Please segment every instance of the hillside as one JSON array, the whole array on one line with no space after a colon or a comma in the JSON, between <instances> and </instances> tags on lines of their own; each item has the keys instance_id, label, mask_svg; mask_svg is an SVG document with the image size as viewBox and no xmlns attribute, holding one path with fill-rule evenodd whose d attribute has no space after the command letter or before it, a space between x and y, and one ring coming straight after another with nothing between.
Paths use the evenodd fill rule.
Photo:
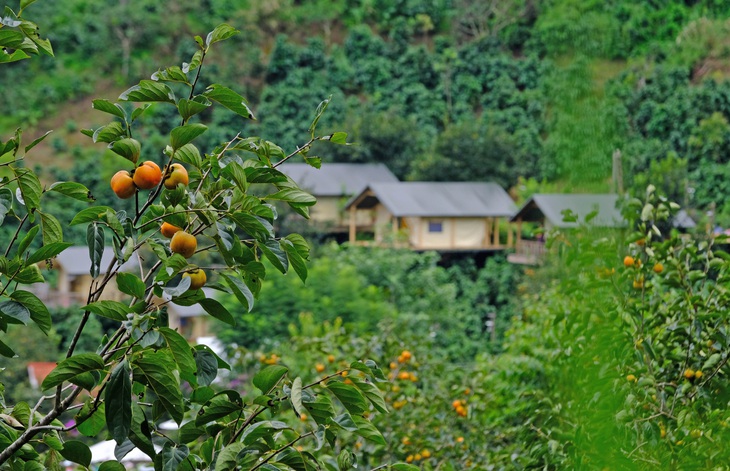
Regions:
<instances>
[{"instance_id":1,"label":"hillside","mask_svg":"<svg viewBox=\"0 0 730 471\"><path fill-rule=\"evenodd\" d=\"M209 147L237 132L265 137L292 149L302 142L317 103L331 94L334 100L322 123L328 128L347 131L354 146L316 149L326 161L385 162L400 178L430 180L493 180L523 192L547 186L564 190L603 191L610 188L612 151L622 149L626 187L637 193L652 181L672 197L702 212L715 201L720 223L730 224L730 207L724 205L726 163L730 144L730 86L726 80L730 8L712 1L668 1L662 6L641 3L555 0L391 2L251 1L245 7L227 0L212 0L199 7L186 2L137 0L120 2L110 8L85 0L58 0L43 6L47 33L56 48L56 58L16 63L0 70L0 80L23 85L18 88L0 90L0 99L11 113L0 118L0 135L8 136L20 122L35 136L53 128L54 134L36 151L33 164L70 169L99 154L78 130L103 124L89 102L96 97L114 99L122 90L155 72L151 64L185 62L194 49L189 38L224 20L242 31L237 39L212 58L214 79L238 84L237 91L247 97L258 119L254 124L226 121L213 112L200 118L215 128L205 143ZM143 143L143 151L153 157L160 151L160 134L152 130ZM144 124L154 128L164 112L153 109L146 113ZM104 180L112 169L102 169Z\"/></svg>"}]
</instances>

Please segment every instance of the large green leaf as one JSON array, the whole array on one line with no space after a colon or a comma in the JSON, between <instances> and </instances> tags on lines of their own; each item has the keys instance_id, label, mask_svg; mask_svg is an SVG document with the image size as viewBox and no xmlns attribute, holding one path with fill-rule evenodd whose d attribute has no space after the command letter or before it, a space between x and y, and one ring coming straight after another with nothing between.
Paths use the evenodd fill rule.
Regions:
<instances>
[{"instance_id":1,"label":"large green leaf","mask_svg":"<svg viewBox=\"0 0 730 471\"><path fill-rule=\"evenodd\" d=\"M72 182L56 182L49 187L48 190L57 192L74 199L84 202L93 202L94 198L88 188L80 183Z\"/></svg>"},{"instance_id":2,"label":"large green leaf","mask_svg":"<svg viewBox=\"0 0 730 471\"><path fill-rule=\"evenodd\" d=\"M197 385L196 373L197 369L194 356L191 348L187 341L178 332L166 327L162 327L158 330L162 335L171 352L172 356L176 363L182 379L194 386Z\"/></svg>"},{"instance_id":3,"label":"large green leaf","mask_svg":"<svg viewBox=\"0 0 730 471\"><path fill-rule=\"evenodd\" d=\"M123 109L119 104L113 103L105 99L96 99L92 101L92 108L118 117L123 120L127 118Z\"/></svg>"},{"instance_id":4,"label":"large green leaf","mask_svg":"<svg viewBox=\"0 0 730 471\"><path fill-rule=\"evenodd\" d=\"M196 365L197 377L197 381L200 386L209 386L217 376L218 369L219 367L217 358L213 353L202 349L196 349L194 352L194 357Z\"/></svg>"},{"instance_id":5,"label":"large green leaf","mask_svg":"<svg viewBox=\"0 0 730 471\"><path fill-rule=\"evenodd\" d=\"M229 445L222 449L218 455L215 464L215 471L231 471L237 469L238 461L238 454L243 451L246 445L240 441Z\"/></svg>"},{"instance_id":6,"label":"large green leaf","mask_svg":"<svg viewBox=\"0 0 730 471\"><path fill-rule=\"evenodd\" d=\"M290 397L292 405L297 414L300 415L303 413L304 409L302 402L302 382L301 377L297 377L292 383Z\"/></svg>"},{"instance_id":7,"label":"large green leaf","mask_svg":"<svg viewBox=\"0 0 730 471\"><path fill-rule=\"evenodd\" d=\"M95 207L86 208L81 211L74 217L70 223L70 225L74 225L97 221L104 219L107 211L114 211L113 209L107 206L93 206Z\"/></svg>"},{"instance_id":8,"label":"large green leaf","mask_svg":"<svg viewBox=\"0 0 730 471\"><path fill-rule=\"evenodd\" d=\"M229 216L235 222L237 226L256 239L260 241L264 242L274 237L274 232L273 227L269 222L262 218L241 211L237 211Z\"/></svg>"},{"instance_id":9,"label":"large green leaf","mask_svg":"<svg viewBox=\"0 0 730 471\"><path fill-rule=\"evenodd\" d=\"M386 441L381 433L371 422L366 419L356 415L352 415L352 419L355 423L357 425L358 429L356 433L364 438L374 442L381 445L387 445Z\"/></svg>"},{"instance_id":10,"label":"large green leaf","mask_svg":"<svg viewBox=\"0 0 730 471\"><path fill-rule=\"evenodd\" d=\"M288 371L288 368L280 365L269 365L258 372L253 379L253 384L262 391L263 394L268 394L271 390L281 379Z\"/></svg>"},{"instance_id":11,"label":"large green leaf","mask_svg":"<svg viewBox=\"0 0 730 471\"><path fill-rule=\"evenodd\" d=\"M167 85L150 80L142 80L136 85L123 92L119 97L119 100L137 102L166 102L174 104L176 102L174 93Z\"/></svg>"},{"instance_id":12,"label":"large green leaf","mask_svg":"<svg viewBox=\"0 0 730 471\"><path fill-rule=\"evenodd\" d=\"M92 454L88 446L83 442L75 440L70 440L65 442L62 450L60 450L61 455L68 460L88 468L91 464Z\"/></svg>"},{"instance_id":13,"label":"large green leaf","mask_svg":"<svg viewBox=\"0 0 730 471\"><path fill-rule=\"evenodd\" d=\"M125 136L126 136L126 131L120 122L115 121L95 130L91 135L93 142L98 143L98 142L111 143Z\"/></svg>"},{"instance_id":14,"label":"large green leaf","mask_svg":"<svg viewBox=\"0 0 730 471\"><path fill-rule=\"evenodd\" d=\"M131 429L132 415L132 402L131 398L132 392L129 366L126 359L117 365L112 371L105 390L104 400L106 405L105 414L108 429L113 439L119 444L123 443L126 439Z\"/></svg>"},{"instance_id":15,"label":"large green leaf","mask_svg":"<svg viewBox=\"0 0 730 471\"><path fill-rule=\"evenodd\" d=\"M56 242L45 245L33 253L29 256L25 263L27 264L31 264L50 259L54 257L73 244L64 242Z\"/></svg>"},{"instance_id":16,"label":"large green leaf","mask_svg":"<svg viewBox=\"0 0 730 471\"><path fill-rule=\"evenodd\" d=\"M199 301L200 306L210 315L215 318L229 325L233 326L237 325L235 319L227 309L221 303L214 299L210 298L206 298Z\"/></svg>"},{"instance_id":17,"label":"large green leaf","mask_svg":"<svg viewBox=\"0 0 730 471\"><path fill-rule=\"evenodd\" d=\"M212 31L207 35L205 43L207 47L217 42L225 40L237 34L239 31L229 25L224 23L219 25Z\"/></svg>"},{"instance_id":18,"label":"large green leaf","mask_svg":"<svg viewBox=\"0 0 730 471\"><path fill-rule=\"evenodd\" d=\"M154 391L163 407L178 424L182 423L184 410L183 400L179 385L174 373L177 368L175 363L171 356L163 350L155 352L146 352L135 359L134 366L138 367L149 385Z\"/></svg>"},{"instance_id":19,"label":"large green leaf","mask_svg":"<svg viewBox=\"0 0 730 471\"><path fill-rule=\"evenodd\" d=\"M286 252L289 262L301 280L305 282L308 275L308 270L305 262L306 258L302 256L302 251L288 239L285 238L280 241L280 247Z\"/></svg>"},{"instance_id":20,"label":"large green leaf","mask_svg":"<svg viewBox=\"0 0 730 471\"><path fill-rule=\"evenodd\" d=\"M248 107L245 100L241 95L226 87L216 84L211 84L203 94L209 99L219 103L228 109L239 115L249 119L255 119L253 113Z\"/></svg>"},{"instance_id":21,"label":"large green leaf","mask_svg":"<svg viewBox=\"0 0 730 471\"><path fill-rule=\"evenodd\" d=\"M146 288L144 282L137 276L131 273L119 272L116 276L117 287L121 292L135 297L138 299L144 299Z\"/></svg>"},{"instance_id":22,"label":"large green leaf","mask_svg":"<svg viewBox=\"0 0 730 471\"><path fill-rule=\"evenodd\" d=\"M177 104L178 110L183 119L187 121L191 117L207 109L211 106L210 100L203 96L198 96L191 100L185 99L183 98L179 100Z\"/></svg>"},{"instance_id":23,"label":"large green leaf","mask_svg":"<svg viewBox=\"0 0 730 471\"><path fill-rule=\"evenodd\" d=\"M109 148L115 153L136 164L141 153L141 144L136 139L130 138L123 138L110 143Z\"/></svg>"},{"instance_id":24,"label":"large green leaf","mask_svg":"<svg viewBox=\"0 0 730 471\"><path fill-rule=\"evenodd\" d=\"M44 245L55 243L63 241L63 237L62 226L56 217L51 214L39 210L38 213L40 216L43 241Z\"/></svg>"},{"instance_id":25,"label":"large green leaf","mask_svg":"<svg viewBox=\"0 0 730 471\"><path fill-rule=\"evenodd\" d=\"M55 387L66 381L71 381L78 376L82 375L89 372L103 369L105 365L103 359L98 354L90 353L82 353L70 357L62 361L58 365L44 380L40 389L47 390Z\"/></svg>"},{"instance_id":26,"label":"large green leaf","mask_svg":"<svg viewBox=\"0 0 730 471\"><path fill-rule=\"evenodd\" d=\"M30 169L11 167L15 175L22 196L23 202L29 212L32 212L40 206L40 200L42 192L42 186L37 176Z\"/></svg>"},{"instance_id":27,"label":"large green leaf","mask_svg":"<svg viewBox=\"0 0 730 471\"><path fill-rule=\"evenodd\" d=\"M360 391L353 386L337 381L331 381L325 385L340 401L347 410L353 414L361 414L368 409L368 403L367 401Z\"/></svg>"},{"instance_id":28,"label":"large green leaf","mask_svg":"<svg viewBox=\"0 0 730 471\"><path fill-rule=\"evenodd\" d=\"M43 302L34 294L30 292L22 290L15 290L10 296L13 300L23 305L30 313L30 317L46 335L50 330L52 326L51 314Z\"/></svg>"},{"instance_id":29,"label":"large green leaf","mask_svg":"<svg viewBox=\"0 0 730 471\"><path fill-rule=\"evenodd\" d=\"M379 389L372 383L371 383L354 378L352 380L354 384L363 394L375 408L377 410L382 413L388 413L387 406Z\"/></svg>"},{"instance_id":30,"label":"large green leaf","mask_svg":"<svg viewBox=\"0 0 730 471\"><path fill-rule=\"evenodd\" d=\"M104 227L96 222L88 224L87 231L87 243L91 262L90 271L90 275L94 278L98 277L100 273L101 263L104 250Z\"/></svg>"},{"instance_id":31,"label":"large green leaf","mask_svg":"<svg viewBox=\"0 0 730 471\"><path fill-rule=\"evenodd\" d=\"M291 203L297 203L303 205L310 206L316 204L316 198L310 194L298 188L282 188L277 192L266 196L265 199L270 200L279 200Z\"/></svg>"},{"instance_id":32,"label":"large green leaf","mask_svg":"<svg viewBox=\"0 0 730 471\"><path fill-rule=\"evenodd\" d=\"M104 300L91 303L83 307L85 310L104 317L118 321L123 321L127 320L127 314L131 313L132 309L125 304L117 301Z\"/></svg>"},{"instance_id":33,"label":"large green leaf","mask_svg":"<svg viewBox=\"0 0 730 471\"><path fill-rule=\"evenodd\" d=\"M241 436L241 441L248 445L252 444L259 439L269 437L274 433L280 430L284 430L290 428L286 423L279 421L260 421L248 427Z\"/></svg>"},{"instance_id":34,"label":"large green leaf","mask_svg":"<svg viewBox=\"0 0 730 471\"><path fill-rule=\"evenodd\" d=\"M172 446L168 440L163 447L162 452L161 450L160 455L162 466L162 471L177 471L180 464L189 456L189 450L187 446L181 445Z\"/></svg>"},{"instance_id":35,"label":"large green leaf","mask_svg":"<svg viewBox=\"0 0 730 471\"><path fill-rule=\"evenodd\" d=\"M241 279L234 275L223 272L219 274L227 283L236 297L243 305L246 310L249 311L253 308L254 302L253 294L249 288Z\"/></svg>"},{"instance_id":36,"label":"large green leaf","mask_svg":"<svg viewBox=\"0 0 730 471\"><path fill-rule=\"evenodd\" d=\"M208 424L208 423L224 417L232 413L241 411L242 404L238 404L231 401L226 395L220 395L215 397L201 408L195 418L195 425L200 426Z\"/></svg>"},{"instance_id":37,"label":"large green leaf","mask_svg":"<svg viewBox=\"0 0 730 471\"><path fill-rule=\"evenodd\" d=\"M176 150L184 146L192 141L197 137L207 131L207 126L199 123L195 123L174 128L171 132L171 147Z\"/></svg>"},{"instance_id":38,"label":"large green leaf","mask_svg":"<svg viewBox=\"0 0 730 471\"><path fill-rule=\"evenodd\" d=\"M79 424L77 428L82 435L89 437L95 437L106 426L105 413L105 406L102 402L97 409L92 409L93 401L89 399L82 408L75 418L76 423Z\"/></svg>"},{"instance_id":39,"label":"large green leaf","mask_svg":"<svg viewBox=\"0 0 730 471\"><path fill-rule=\"evenodd\" d=\"M202 167L202 162L200 153L198 149L192 144L190 143L185 145L178 149L175 153L175 158L180 161L194 166L198 168Z\"/></svg>"},{"instance_id":40,"label":"large green leaf","mask_svg":"<svg viewBox=\"0 0 730 471\"><path fill-rule=\"evenodd\" d=\"M25 325L30 321L31 315L29 309L20 303L15 301L8 300L0 302L0 318L9 323L21 323Z\"/></svg>"}]
</instances>

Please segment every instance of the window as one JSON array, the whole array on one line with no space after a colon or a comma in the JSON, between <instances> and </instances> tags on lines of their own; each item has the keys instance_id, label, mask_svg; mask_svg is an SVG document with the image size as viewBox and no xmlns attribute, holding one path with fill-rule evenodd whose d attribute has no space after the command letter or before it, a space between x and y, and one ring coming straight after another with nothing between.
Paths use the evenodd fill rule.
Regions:
<instances>
[{"instance_id":1,"label":"window","mask_svg":"<svg viewBox=\"0 0 730 471\"><path fill-rule=\"evenodd\" d=\"M431 233L439 233L443 232L443 225L442 221L429 221L428 226L428 232Z\"/></svg>"}]
</instances>

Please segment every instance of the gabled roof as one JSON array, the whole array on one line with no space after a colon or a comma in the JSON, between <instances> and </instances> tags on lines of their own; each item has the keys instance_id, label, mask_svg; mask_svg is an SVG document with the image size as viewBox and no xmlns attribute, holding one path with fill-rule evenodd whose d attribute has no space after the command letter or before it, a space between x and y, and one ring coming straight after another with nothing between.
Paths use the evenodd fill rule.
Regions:
<instances>
[{"instance_id":1,"label":"gabled roof","mask_svg":"<svg viewBox=\"0 0 730 471\"><path fill-rule=\"evenodd\" d=\"M91 265L91 260L88 247L82 246L73 246L66 249L57 256L54 264L60 265L69 275L82 275L89 274ZM105 247L103 253L100 268L100 274L104 274L114 256L114 250L110 247ZM130 271L135 269L138 265L136 257L131 257L127 262L122 265L121 271Z\"/></svg>"},{"instance_id":2,"label":"gabled roof","mask_svg":"<svg viewBox=\"0 0 730 471\"><path fill-rule=\"evenodd\" d=\"M347 203L346 209L355 204L357 208L365 209L373 207L379 202L384 205L393 216L399 217L410 216L433 217L509 217L515 213L516 207L513 201L502 187L493 182L397 182L393 183L372 183Z\"/></svg>"},{"instance_id":3,"label":"gabled roof","mask_svg":"<svg viewBox=\"0 0 730 471\"><path fill-rule=\"evenodd\" d=\"M323 163L319 170L305 163L285 163L279 169L295 181L301 188L310 192L315 196L350 196L358 192L369 183L378 182L398 182L397 177L383 164Z\"/></svg>"},{"instance_id":4,"label":"gabled roof","mask_svg":"<svg viewBox=\"0 0 730 471\"><path fill-rule=\"evenodd\" d=\"M534 194L510 220L512 221L520 220L537 222L544 218L552 225L560 228L575 227L585 222L585 217L590 213L597 210L598 214L591 220L590 224L601 227L622 227L626 225L625 221L617 207L618 195L614 194ZM578 222L565 222L563 212L567 210L572 211L578 218Z\"/></svg>"}]
</instances>

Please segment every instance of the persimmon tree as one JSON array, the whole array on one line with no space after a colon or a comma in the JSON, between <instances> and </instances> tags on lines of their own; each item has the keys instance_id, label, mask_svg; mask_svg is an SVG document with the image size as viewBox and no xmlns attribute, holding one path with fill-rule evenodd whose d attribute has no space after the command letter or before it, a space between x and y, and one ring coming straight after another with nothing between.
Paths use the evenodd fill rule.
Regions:
<instances>
[{"instance_id":1,"label":"persimmon tree","mask_svg":"<svg viewBox=\"0 0 730 471\"><path fill-rule=\"evenodd\" d=\"M93 204L93 197L81 182L58 182L47 186L23 164L39 139L23 147L21 130L0 145L0 163L10 173L0 181L0 224L13 220L18 227L11 239L3 242L0 258L0 331L6 334L12 323L15 329L53 329L49 309L26 285L45 281L37 263L52 259L71 245L63 240L63 225L43 204L52 193L90 203L69 224L86 226L92 281L84 307L78 309L78 325L64 358L42 383L45 394L37 403L0 404L0 469L59 469L64 459L89 467L92 453L83 441L69 437L71 432L91 437L106 436L116 441L115 457L120 460L135 447L147 454L159 470L194 469L348 469L356 463L354 451L340 446L339 434L356 434L370 440L383 441L369 418L388 412L378 384L386 379L375 362L362 358L306 384L283 364L270 364L254 375L251 388L218 390L214 383L219 371L229 365L205 345L192 345L167 323L166 305L199 306L219 321L231 324L235 319L223 305L196 288L202 285L235 295L242 309L251 310L266 275L265 260L282 273L291 270L306 281L309 246L298 234L275 235L276 202L283 202L305 218L316 199L276 168L295 157L319 167L319 158L307 156L314 141L346 142L346 133L319 135L316 127L330 100L324 100L317 109L306 142L289 152L266 139L237 135L204 153L194 141L208 130L197 116L213 106L225 108L245 121L255 118L241 95L221 84L197 85L205 63L215 44L233 37L238 31L223 23L204 37L196 36L197 51L185 63L162 68L121 94L118 100L96 99L92 106L110 120L107 125L81 132L126 160L124 171L134 172L143 156L160 156L160 176L150 190L130 189L136 206L133 213ZM36 35L37 27L22 17L23 9L34 2L22 0L18 14L6 7L0 27L1 62L20 60L40 51L52 55L50 43ZM174 108L178 114L165 149L151 149L138 139L141 117L152 103ZM117 324L117 330L103 338L95 353L77 353L78 342L90 317L98 315ZM177 250L159 230L164 222L191 235L184 250ZM180 428L174 438L158 426L171 418ZM111 243L115 255L106 267L100 266L106 244ZM128 296L123 302L103 298L111 287ZM128 260L138 260L140 275L120 270ZM117 460L100 464L103 470L125 469ZM182 167L187 174L171 183L165 178ZM11 358L15 353L0 339L0 354ZM220 269L201 265L215 256ZM406 464L394 464L391 469L409 469Z\"/></svg>"}]
</instances>

